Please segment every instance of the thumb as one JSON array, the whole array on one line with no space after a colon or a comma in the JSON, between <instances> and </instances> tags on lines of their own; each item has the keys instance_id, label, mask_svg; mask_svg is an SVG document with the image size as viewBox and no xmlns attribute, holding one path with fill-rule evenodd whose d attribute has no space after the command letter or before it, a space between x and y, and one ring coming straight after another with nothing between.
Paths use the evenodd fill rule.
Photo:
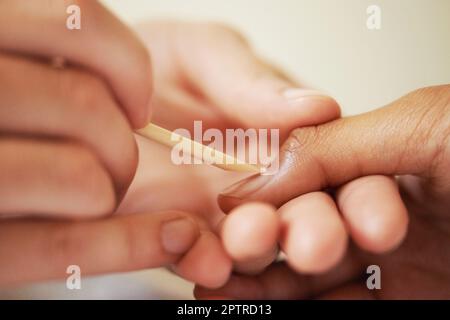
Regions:
<instances>
[{"instance_id":1,"label":"thumb","mask_svg":"<svg viewBox=\"0 0 450 320\"><path fill-rule=\"evenodd\" d=\"M445 192L450 190L449 160L445 161L450 151L449 139L450 117L450 85L445 85L417 90L378 110L357 116L339 119L319 126L295 129L281 148L279 170L273 175L251 177L232 186L223 192L219 198L220 206L227 211L245 199L268 201L276 205L280 205L297 196L309 192L337 186L361 176L381 174L382 175L397 175L412 174L433 181L433 185L447 186Z\"/></svg>"},{"instance_id":2,"label":"thumb","mask_svg":"<svg viewBox=\"0 0 450 320\"><path fill-rule=\"evenodd\" d=\"M189 24L186 28L180 29L180 48L184 48L183 55L179 55L180 63L194 87L199 92L222 114L235 123L252 128L278 128L288 132L297 126L314 125L337 118L340 113L339 105L333 99L320 92L301 88L280 71L266 63L257 57L249 45L239 33L225 26L214 24L206 26L202 24Z\"/></svg>"},{"instance_id":3,"label":"thumb","mask_svg":"<svg viewBox=\"0 0 450 320\"><path fill-rule=\"evenodd\" d=\"M219 241L196 216L176 211L123 215L92 221L80 221L76 222L58 221L11 220L0 224L0 285L16 285L41 280L56 279L66 277L66 268L71 265L78 265L83 275L89 275L138 270L172 265L176 265L182 275L189 280L210 287L218 287L225 282L231 269L231 263L222 248Z\"/></svg>"}]
</instances>

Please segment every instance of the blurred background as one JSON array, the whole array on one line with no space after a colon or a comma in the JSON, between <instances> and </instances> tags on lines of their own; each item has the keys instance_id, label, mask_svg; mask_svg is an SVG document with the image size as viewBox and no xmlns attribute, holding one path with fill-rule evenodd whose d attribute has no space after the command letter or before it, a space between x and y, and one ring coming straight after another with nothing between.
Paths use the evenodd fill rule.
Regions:
<instances>
[{"instance_id":1,"label":"blurred background","mask_svg":"<svg viewBox=\"0 0 450 320\"><path fill-rule=\"evenodd\" d=\"M250 40L257 52L308 86L317 88L336 98L341 105L345 115L360 113L379 107L416 88L439 84L450 83L450 0L228 0L224 1L212 0L105 0L104 4L130 25L144 20L165 18L224 22L239 30ZM94 298L98 299L133 298L137 299L160 298L192 298L192 284L177 278L166 271L154 270L82 279L82 290L67 290L64 282L41 284L10 290L0 290L0 298L23 298L60 299ZM367 16L366 9L371 5L378 5L381 10L381 30L369 30L366 25Z\"/></svg>"}]
</instances>

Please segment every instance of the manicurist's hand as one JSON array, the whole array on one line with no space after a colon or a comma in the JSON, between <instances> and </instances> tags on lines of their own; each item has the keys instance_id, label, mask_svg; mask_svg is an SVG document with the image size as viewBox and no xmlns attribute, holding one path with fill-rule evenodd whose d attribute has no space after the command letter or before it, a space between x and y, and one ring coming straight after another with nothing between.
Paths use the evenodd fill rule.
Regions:
<instances>
[{"instance_id":1,"label":"manicurist's hand","mask_svg":"<svg viewBox=\"0 0 450 320\"><path fill-rule=\"evenodd\" d=\"M139 156L133 129L143 127L150 119L149 103L152 87L150 56L146 48L133 33L96 1L69 1L80 6L82 19L81 30L66 30L66 2L56 1L1 1L0 7L0 189L0 286L11 286L37 281L67 277L66 271L69 265L79 265L82 276L174 265L186 271L186 277L208 287L218 287L226 281L230 273L231 263L220 242L200 216L188 213L189 207L165 206L152 211L148 206L137 212L128 207L126 216L112 215L126 192L135 174ZM149 170L161 172L159 164L154 162ZM156 179L158 189L170 188ZM221 268L209 268L213 261ZM145 197L152 197L155 193L146 193Z\"/></svg>"},{"instance_id":2,"label":"manicurist's hand","mask_svg":"<svg viewBox=\"0 0 450 320\"><path fill-rule=\"evenodd\" d=\"M239 219L238 206L247 201L266 201L277 207L281 236L277 241L286 255L289 268L283 263L274 264L261 274L254 276L236 275L222 288L215 292L197 288L197 297L222 296L241 298L298 298L313 297L336 298L449 298L450 268L450 184L450 85L445 85L417 90L382 108L366 114L336 120L326 124L294 130L282 148L280 170L275 176L256 176L240 182L227 190L220 196L221 207ZM369 291L366 287L366 267L375 263L381 267L381 290ZM347 251L347 236L353 241ZM261 241L266 236L259 234ZM245 221L241 215L241 226Z\"/></svg>"},{"instance_id":3,"label":"manicurist's hand","mask_svg":"<svg viewBox=\"0 0 450 320\"><path fill-rule=\"evenodd\" d=\"M176 259L181 247L164 249L162 236L158 231L165 221L176 218L177 214L152 218L147 217L116 219L108 221L69 223L63 219L98 218L112 213L131 182L137 165L137 149L132 129L146 125L149 115L149 103L152 87L150 59L148 52L130 30L96 1L37 1L7 0L0 3L0 216L0 285L13 284L64 276L68 265L78 263L85 274L128 269L143 265L158 265L167 260ZM67 9L68 4L77 4L81 9L81 30L66 29ZM199 231L194 224L189 226L184 235L189 243ZM35 217L58 218L53 222L46 220L37 221ZM140 243L144 249L138 248L131 243Z\"/></svg>"},{"instance_id":4,"label":"manicurist's hand","mask_svg":"<svg viewBox=\"0 0 450 320\"><path fill-rule=\"evenodd\" d=\"M0 3L0 159L0 214L4 216L13 215L33 215L65 217L86 217L99 216L111 213L131 182L137 163L137 150L131 128L144 126L148 122L152 80L149 54L146 49L128 28L96 1L85 1L73 2L81 7L82 19L81 30L69 30L66 26L68 1L25 1L7 0ZM63 59L64 67L56 67L51 63Z\"/></svg>"}]
</instances>

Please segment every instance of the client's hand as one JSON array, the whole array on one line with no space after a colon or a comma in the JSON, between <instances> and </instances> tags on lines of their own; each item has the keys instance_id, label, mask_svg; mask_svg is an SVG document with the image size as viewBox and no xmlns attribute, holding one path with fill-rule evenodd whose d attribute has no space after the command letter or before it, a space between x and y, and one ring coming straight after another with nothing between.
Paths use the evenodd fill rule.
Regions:
<instances>
[{"instance_id":1,"label":"client's hand","mask_svg":"<svg viewBox=\"0 0 450 320\"><path fill-rule=\"evenodd\" d=\"M205 297L218 295L239 298L269 298L273 299L317 297L332 298L448 298L450 279L450 133L450 85L417 90L381 109L362 115L341 119L322 125L294 130L282 149L280 171L274 176L252 177L239 183L221 195L220 204L226 211L245 201L265 201L277 206L281 225L280 245L292 270L283 263L275 264L258 276L234 276L226 286L217 291L210 291L198 288L197 297ZM381 290L367 290L365 269L373 263L381 267ZM348 232L354 242L345 256ZM409 218L409 232L403 244L396 250L406 235ZM265 234L259 234L260 239L264 239Z\"/></svg>"}]
</instances>

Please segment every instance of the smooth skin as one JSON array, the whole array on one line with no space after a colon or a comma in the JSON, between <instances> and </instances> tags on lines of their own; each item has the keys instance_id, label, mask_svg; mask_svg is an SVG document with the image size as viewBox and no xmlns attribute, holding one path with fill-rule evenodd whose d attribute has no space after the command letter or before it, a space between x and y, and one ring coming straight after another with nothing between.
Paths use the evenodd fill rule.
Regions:
<instances>
[{"instance_id":1,"label":"smooth skin","mask_svg":"<svg viewBox=\"0 0 450 320\"><path fill-rule=\"evenodd\" d=\"M450 270L450 143L450 84L417 90L384 107L369 113L333 121L322 125L294 130L282 148L280 170L276 175L268 177L252 177L238 183L227 190L220 196L220 204L226 211L248 201L264 201L277 207L282 226L282 235L278 240L287 257L287 263L275 263L257 276L234 275L222 289L212 291L197 287L196 297L220 296L251 299L350 298L389 299L449 298ZM381 267L382 289L369 291L366 286L366 269L371 263ZM348 232L352 240L348 251L344 250Z\"/></svg>"}]
</instances>

